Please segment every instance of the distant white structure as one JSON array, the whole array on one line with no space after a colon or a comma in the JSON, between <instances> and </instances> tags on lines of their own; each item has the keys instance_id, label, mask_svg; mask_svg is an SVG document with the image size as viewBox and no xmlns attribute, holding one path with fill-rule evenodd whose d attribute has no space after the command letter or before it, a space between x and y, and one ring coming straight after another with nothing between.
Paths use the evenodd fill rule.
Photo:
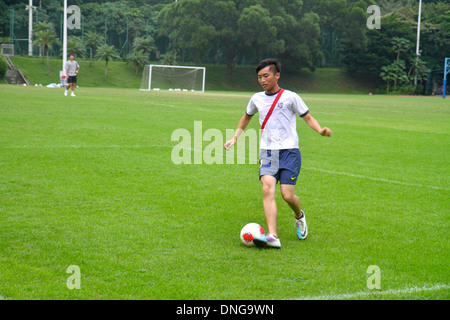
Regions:
<instances>
[{"instance_id":1,"label":"distant white structure","mask_svg":"<svg viewBox=\"0 0 450 320\"><path fill-rule=\"evenodd\" d=\"M184 91L189 91L204 92L205 90L206 67L185 66L163 65L146 65L144 68L140 88L140 90L149 91L155 88L162 90L177 91L175 92Z\"/></svg>"}]
</instances>

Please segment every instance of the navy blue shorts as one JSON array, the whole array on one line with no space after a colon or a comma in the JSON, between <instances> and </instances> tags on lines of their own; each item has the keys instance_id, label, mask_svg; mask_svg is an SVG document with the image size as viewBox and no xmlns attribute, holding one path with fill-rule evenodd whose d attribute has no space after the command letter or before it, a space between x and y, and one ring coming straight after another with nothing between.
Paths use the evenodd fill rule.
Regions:
<instances>
[{"instance_id":1,"label":"navy blue shorts","mask_svg":"<svg viewBox=\"0 0 450 320\"><path fill-rule=\"evenodd\" d=\"M298 176L300 172L301 164L301 155L299 149L295 148L296 149L268 150L261 150L260 155L260 161L259 178L264 175L271 175L275 177L281 184L286 184L295 185L297 181Z\"/></svg>"}]
</instances>

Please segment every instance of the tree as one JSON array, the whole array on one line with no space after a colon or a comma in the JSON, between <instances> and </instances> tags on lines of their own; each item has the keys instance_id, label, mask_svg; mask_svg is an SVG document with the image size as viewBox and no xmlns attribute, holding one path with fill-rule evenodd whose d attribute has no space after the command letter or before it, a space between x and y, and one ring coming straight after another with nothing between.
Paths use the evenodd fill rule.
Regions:
<instances>
[{"instance_id":1,"label":"tree","mask_svg":"<svg viewBox=\"0 0 450 320\"><path fill-rule=\"evenodd\" d=\"M381 71L380 76L387 84L386 88L386 92L389 93L390 91L390 82L392 81L394 84L394 88L396 91L398 83L399 84L405 83L409 82L410 78L405 70L405 62L402 60L396 60L389 65L381 67L382 73Z\"/></svg>"},{"instance_id":2,"label":"tree","mask_svg":"<svg viewBox=\"0 0 450 320\"><path fill-rule=\"evenodd\" d=\"M105 70L104 81L106 81L108 70L108 62L111 60L120 59L117 49L113 46L107 45L105 44L99 48L97 54L98 59L100 60L104 60L105 62Z\"/></svg>"},{"instance_id":3,"label":"tree","mask_svg":"<svg viewBox=\"0 0 450 320\"><path fill-rule=\"evenodd\" d=\"M67 51L69 54L73 54L77 57L84 57L86 49L85 43L80 37L72 36L68 38L67 43Z\"/></svg>"},{"instance_id":4,"label":"tree","mask_svg":"<svg viewBox=\"0 0 450 320\"><path fill-rule=\"evenodd\" d=\"M245 37L243 37L246 46L254 48L257 56L260 56L262 50L270 48L268 46L267 39L273 39L277 44L270 49L274 53L284 52L285 46L284 41L276 41L277 29L272 22L272 18L270 16L270 12L259 4L244 8L237 22L240 29L243 30L247 30Z\"/></svg>"},{"instance_id":5,"label":"tree","mask_svg":"<svg viewBox=\"0 0 450 320\"><path fill-rule=\"evenodd\" d=\"M417 1L413 0L378 0L377 2L378 4L381 8L383 14L386 14L394 12L406 6L412 7Z\"/></svg>"},{"instance_id":6,"label":"tree","mask_svg":"<svg viewBox=\"0 0 450 320\"><path fill-rule=\"evenodd\" d=\"M417 77L417 81L421 84L426 80L429 73L430 73L431 69L427 67L427 63L422 59L420 57L416 58L417 57L411 57L409 62L410 64L410 68L408 72L408 78L409 76L412 80L413 79L415 74Z\"/></svg>"},{"instance_id":7,"label":"tree","mask_svg":"<svg viewBox=\"0 0 450 320\"><path fill-rule=\"evenodd\" d=\"M317 63L323 56L320 46L320 35L319 16L313 12L308 12L299 21L297 26L298 30L298 41L292 41L288 39L284 41L288 44L285 51L284 58L287 60L297 69L304 67L314 71Z\"/></svg>"},{"instance_id":8,"label":"tree","mask_svg":"<svg viewBox=\"0 0 450 320\"><path fill-rule=\"evenodd\" d=\"M156 51L157 47L155 46L155 42L153 38L150 36L146 37L136 37L133 42L133 46L132 47L134 52L141 51L143 55L146 55L148 59L149 58L149 54L152 52Z\"/></svg>"},{"instance_id":9,"label":"tree","mask_svg":"<svg viewBox=\"0 0 450 320\"><path fill-rule=\"evenodd\" d=\"M52 22L48 22L44 21L42 22L38 22L36 26L33 30L34 35L36 36L36 32L37 33L41 31L47 31L54 30L54 25ZM44 61L44 53L43 55L44 49L42 43L39 47L40 54L42 58L42 64Z\"/></svg>"},{"instance_id":10,"label":"tree","mask_svg":"<svg viewBox=\"0 0 450 320\"><path fill-rule=\"evenodd\" d=\"M236 1L243 4L238 9L243 10L243 8L258 5L267 11L270 17L270 24L263 24L263 28L258 28L258 18L263 22L266 16L265 11L261 10L259 15L254 21L254 27L257 33L257 36L264 40L256 45L253 43L250 47L256 54L253 56L258 60L264 57L274 56L280 59L283 65L283 70L295 72L302 68L307 68L312 71L316 68L317 63L323 56L321 48L321 33L320 18L318 14L312 10L312 2L309 6L305 5L310 1L294 0L261 0L256 2L251 0L245 1ZM248 30L243 28L243 34L249 34ZM275 28L275 35L271 30ZM259 61L252 60L255 63Z\"/></svg>"},{"instance_id":11,"label":"tree","mask_svg":"<svg viewBox=\"0 0 450 320\"><path fill-rule=\"evenodd\" d=\"M166 65L175 65L176 63L176 55L175 53L167 52L167 53L163 55L163 64ZM173 69L174 68L168 68L168 82L171 83L172 78L171 80Z\"/></svg>"},{"instance_id":12,"label":"tree","mask_svg":"<svg viewBox=\"0 0 450 320\"><path fill-rule=\"evenodd\" d=\"M138 74L139 70L143 68L147 62L148 61L146 56L142 50L137 50L139 51L134 51L128 55L127 60L133 64L135 66L136 74Z\"/></svg>"},{"instance_id":13,"label":"tree","mask_svg":"<svg viewBox=\"0 0 450 320\"><path fill-rule=\"evenodd\" d=\"M47 76L51 75L50 74L49 59L49 51L52 47L57 41L56 32L52 29L48 30L43 30L36 33L36 40L34 41L34 45L43 47L45 54L47 58Z\"/></svg>"},{"instance_id":14,"label":"tree","mask_svg":"<svg viewBox=\"0 0 450 320\"><path fill-rule=\"evenodd\" d=\"M397 76L395 68L391 65L387 66L384 66L380 69L382 69L382 73L381 71L380 76L385 82L386 80L386 93L389 93L390 87L390 82L395 80Z\"/></svg>"},{"instance_id":15,"label":"tree","mask_svg":"<svg viewBox=\"0 0 450 320\"><path fill-rule=\"evenodd\" d=\"M420 43L421 57L426 61L428 66L432 69L442 68L443 62L450 52L450 2L446 1L435 3L423 4L422 9L422 13L421 36Z\"/></svg>"},{"instance_id":16,"label":"tree","mask_svg":"<svg viewBox=\"0 0 450 320\"><path fill-rule=\"evenodd\" d=\"M391 42L392 46L392 50L396 52L397 54L396 59L397 61L400 60L400 57L402 53L405 53L409 51L412 47L412 42L406 39L398 37L394 37Z\"/></svg>"},{"instance_id":17,"label":"tree","mask_svg":"<svg viewBox=\"0 0 450 320\"><path fill-rule=\"evenodd\" d=\"M163 58L163 64L166 65L175 65L176 63L176 58L175 53L167 52L162 56ZM170 70L169 71L170 73Z\"/></svg>"},{"instance_id":18,"label":"tree","mask_svg":"<svg viewBox=\"0 0 450 320\"><path fill-rule=\"evenodd\" d=\"M232 1L185 0L165 6L160 13L158 20L161 24L161 28L162 34L168 36L172 44L172 48L175 52L182 53L184 48L189 49L194 52L194 56L196 60L202 59L212 50L216 40L224 48L227 64L227 76L231 78L231 71L234 64L235 57L243 42L241 31L237 27L237 22L239 15L236 4Z\"/></svg>"},{"instance_id":19,"label":"tree","mask_svg":"<svg viewBox=\"0 0 450 320\"><path fill-rule=\"evenodd\" d=\"M359 72L376 77L380 74L381 67L389 65L396 57L393 50L392 41L393 37L398 37L411 41L416 37L411 31L411 25L408 23L399 19L395 13L381 18L381 24L382 28L378 30L374 29L366 31L366 43L362 46L354 46L350 37L341 43L341 63L347 71L354 73Z\"/></svg>"},{"instance_id":20,"label":"tree","mask_svg":"<svg viewBox=\"0 0 450 320\"><path fill-rule=\"evenodd\" d=\"M99 34L94 31L88 30L84 36L84 39L86 46L90 48L90 67L92 67L92 58L96 56L96 48L100 46L104 41L103 37Z\"/></svg>"},{"instance_id":21,"label":"tree","mask_svg":"<svg viewBox=\"0 0 450 320\"><path fill-rule=\"evenodd\" d=\"M183 54L190 54L196 60L200 61L209 55L214 56L218 51L223 52L226 60L227 68L226 76L229 80L232 74L232 70L238 60L244 53L252 51L258 60L262 55L277 55L283 59L289 61L287 65L314 68L316 59L321 57L320 44L320 29L318 15L312 12L303 13L301 0L267 0L253 1L247 0L241 1L235 0L221 1L199 0L184 0L164 6L158 17L161 27L162 34L168 37L172 44L172 49Z\"/></svg>"},{"instance_id":22,"label":"tree","mask_svg":"<svg viewBox=\"0 0 450 320\"><path fill-rule=\"evenodd\" d=\"M323 65L328 64L337 65L339 62L339 55L340 53L338 49L342 40L345 40L345 32L350 20L348 17L348 3L344 0L305 0L303 6L304 10L308 11L309 10L316 13L319 17L320 33L319 38L322 44L321 49L323 53Z\"/></svg>"},{"instance_id":23,"label":"tree","mask_svg":"<svg viewBox=\"0 0 450 320\"><path fill-rule=\"evenodd\" d=\"M367 30L367 45L361 49L353 48L350 43L342 45L341 58L342 63L347 71L356 72L378 76L383 73L382 78L387 82L389 70L395 69L391 61L403 61L408 79L407 83L410 87L414 74L416 57L414 53L414 45L416 41L418 2L406 0L398 1L389 0L381 1L379 3L383 15L381 19L381 29ZM441 68L445 55L450 49L450 5L449 1L425 1L422 5L422 16L420 46L421 53L419 61L417 75L420 82L424 81L425 75L429 69ZM395 81L391 79L386 85L390 87ZM403 83L397 79L399 85Z\"/></svg>"}]
</instances>

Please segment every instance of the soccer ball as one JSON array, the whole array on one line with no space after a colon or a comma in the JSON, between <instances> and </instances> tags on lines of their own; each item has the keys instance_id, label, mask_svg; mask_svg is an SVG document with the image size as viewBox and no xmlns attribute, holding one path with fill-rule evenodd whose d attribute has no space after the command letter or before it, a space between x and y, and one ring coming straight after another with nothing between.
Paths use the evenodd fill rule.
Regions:
<instances>
[{"instance_id":1,"label":"soccer ball","mask_svg":"<svg viewBox=\"0 0 450 320\"><path fill-rule=\"evenodd\" d=\"M253 238L261 238L264 234L264 230L259 224L255 223L247 223L242 229L240 233L240 238L242 243L246 246L254 246Z\"/></svg>"}]
</instances>

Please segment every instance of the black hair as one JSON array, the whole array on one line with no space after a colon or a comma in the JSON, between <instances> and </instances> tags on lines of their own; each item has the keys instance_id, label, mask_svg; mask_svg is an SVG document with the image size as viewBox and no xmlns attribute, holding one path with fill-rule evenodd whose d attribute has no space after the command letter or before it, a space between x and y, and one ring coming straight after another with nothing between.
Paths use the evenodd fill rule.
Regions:
<instances>
[{"instance_id":1,"label":"black hair","mask_svg":"<svg viewBox=\"0 0 450 320\"><path fill-rule=\"evenodd\" d=\"M281 71L281 63L276 59L272 58L268 58L263 60L257 65L256 69L256 73L268 66L270 66L270 69L275 73L280 73Z\"/></svg>"}]
</instances>

